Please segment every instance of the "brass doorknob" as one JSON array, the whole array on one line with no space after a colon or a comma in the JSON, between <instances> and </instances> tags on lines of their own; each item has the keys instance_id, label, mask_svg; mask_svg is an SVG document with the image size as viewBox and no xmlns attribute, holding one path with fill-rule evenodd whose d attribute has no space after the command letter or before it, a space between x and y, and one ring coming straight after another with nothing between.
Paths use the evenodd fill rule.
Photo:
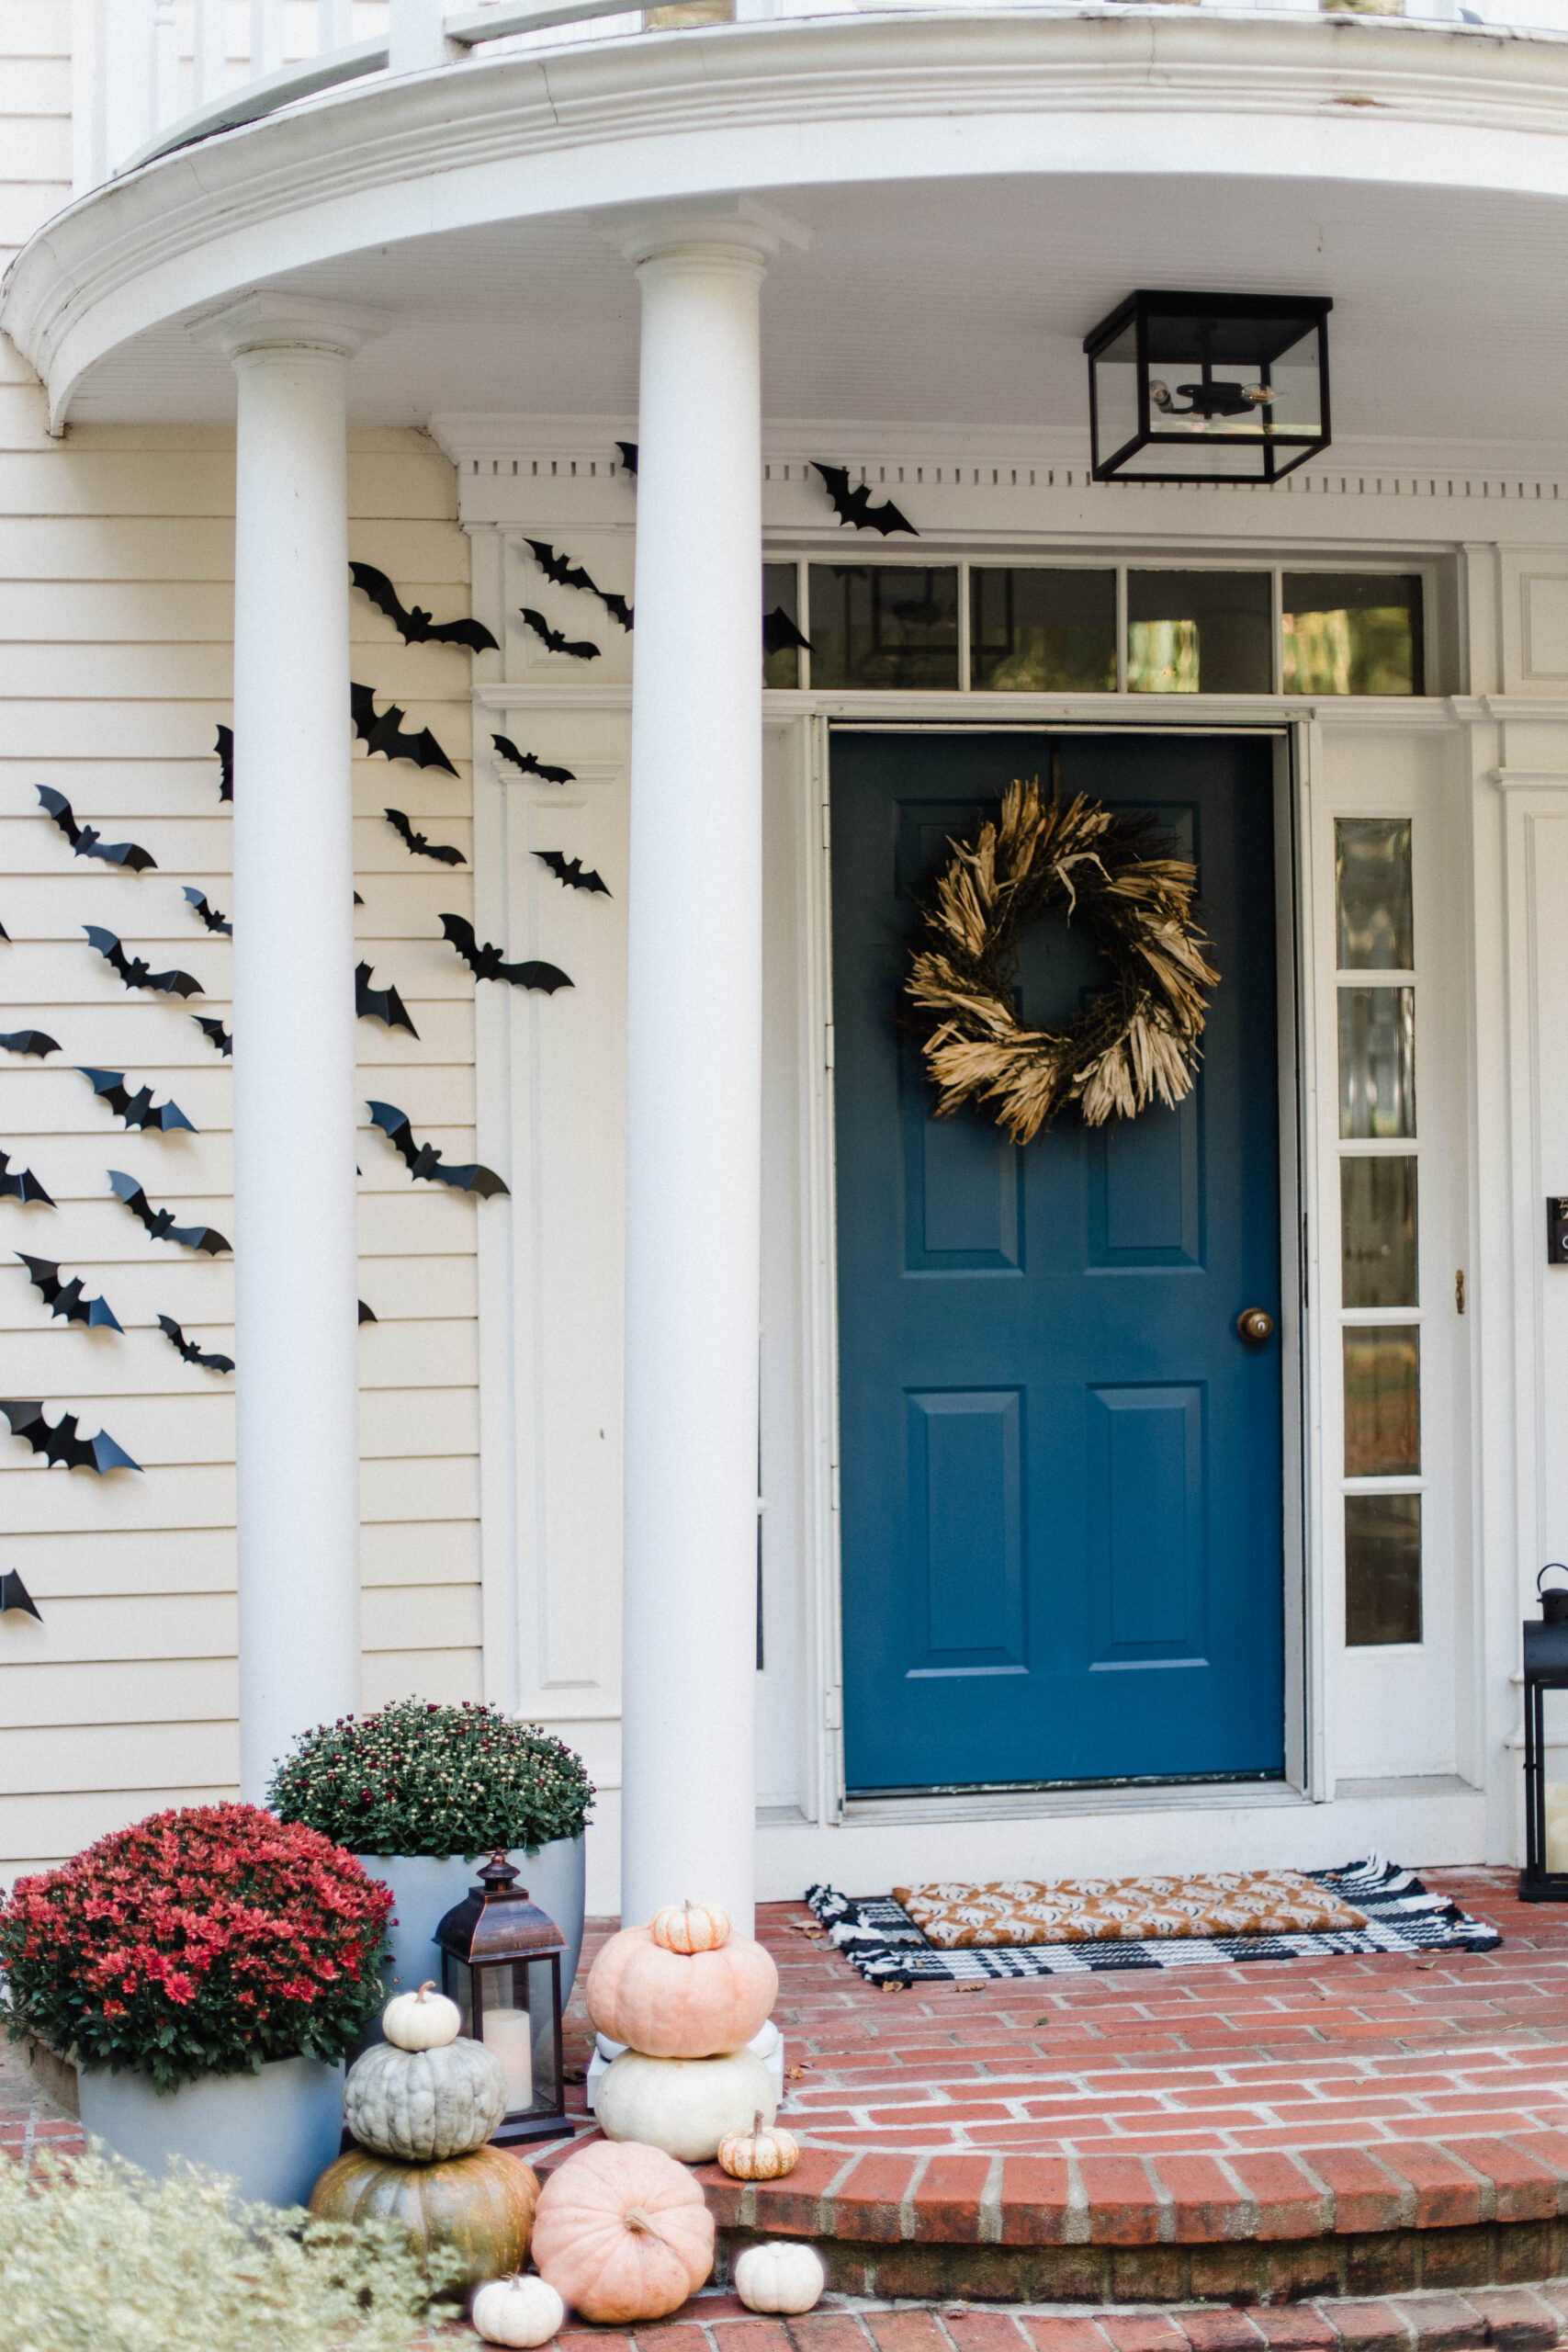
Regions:
<instances>
[{"instance_id":1,"label":"brass doorknob","mask_svg":"<svg viewBox=\"0 0 1568 2352\"><path fill-rule=\"evenodd\" d=\"M1267 1310L1256 1307L1244 1310L1237 1317L1236 1329L1243 1341L1261 1345L1272 1337L1275 1329L1274 1318Z\"/></svg>"}]
</instances>

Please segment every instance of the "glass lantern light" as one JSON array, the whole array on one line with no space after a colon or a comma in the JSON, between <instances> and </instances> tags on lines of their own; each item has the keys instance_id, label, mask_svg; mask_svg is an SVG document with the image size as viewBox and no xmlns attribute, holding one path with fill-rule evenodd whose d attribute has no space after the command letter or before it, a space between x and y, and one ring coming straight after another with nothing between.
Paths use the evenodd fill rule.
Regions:
<instances>
[{"instance_id":1,"label":"glass lantern light","mask_svg":"<svg viewBox=\"0 0 1568 2352\"><path fill-rule=\"evenodd\" d=\"M1518 1886L1522 1900L1540 1902L1568 1902L1568 1782L1547 1779L1549 1753L1568 1749L1568 1586L1542 1589L1544 1577L1555 1571L1568 1577L1568 1567L1554 1562L1540 1572L1536 1584L1541 1603L1541 1619L1523 1624L1526 1827L1526 1860ZM1548 1724L1548 1693L1557 1694Z\"/></svg>"},{"instance_id":2,"label":"glass lantern light","mask_svg":"<svg viewBox=\"0 0 1568 2352\"><path fill-rule=\"evenodd\" d=\"M1089 360L1093 479L1174 482L1276 481L1328 446L1330 435L1326 315L1333 306L1329 298L1145 291L1134 293L1086 336L1083 347Z\"/></svg>"},{"instance_id":3,"label":"glass lantern light","mask_svg":"<svg viewBox=\"0 0 1568 2352\"><path fill-rule=\"evenodd\" d=\"M500 2059L507 2080L507 2109L492 2139L499 2144L561 2136L565 2128L560 1956L566 1942L558 1928L517 1883L518 1873L499 1851L485 1863L468 1896L442 1917L434 1938L442 1954L443 1991L459 2006L462 2035L481 2041Z\"/></svg>"}]
</instances>

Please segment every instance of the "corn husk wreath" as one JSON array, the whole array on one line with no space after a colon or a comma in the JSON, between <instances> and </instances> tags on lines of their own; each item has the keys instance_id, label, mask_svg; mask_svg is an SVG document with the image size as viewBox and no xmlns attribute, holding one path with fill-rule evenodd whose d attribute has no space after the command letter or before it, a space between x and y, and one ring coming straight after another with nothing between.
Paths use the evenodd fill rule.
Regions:
<instances>
[{"instance_id":1,"label":"corn husk wreath","mask_svg":"<svg viewBox=\"0 0 1568 2352\"><path fill-rule=\"evenodd\" d=\"M966 1102L996 1104L995 1117L1017 1143L1027 1143L1073 1106L1090 1127L1140 1113L1156 1100L1172 1107L1194 1087L1209 989L1220 979L1202 952L1210 944L1191 922L1197 870L1190 861L1152 853L1149 820L1126 820L1089 796L1043 800L1038 782L1014 781L1004 793L1000 823L987 820L974 843L957 842L922 915L922 933L905 988L926 1019L923 1051L927 1072L941 1091L936 1115L949 1116ZM1030 922L1059 907L1087 922L1111 973L1081 1016L1062 1029L1028 1028L1020 1022L1013 1002L1018 943Z\"/></svg>"}]
</instances>

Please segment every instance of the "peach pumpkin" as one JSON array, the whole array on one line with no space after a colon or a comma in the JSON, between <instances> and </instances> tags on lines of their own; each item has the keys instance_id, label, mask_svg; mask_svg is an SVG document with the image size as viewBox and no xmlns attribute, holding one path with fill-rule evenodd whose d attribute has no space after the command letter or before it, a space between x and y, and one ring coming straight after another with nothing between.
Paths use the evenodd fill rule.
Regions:
<instances>
[{"instance_id":1,"label":"peach pumpkin","mask_svg":"<svg viewBox=\"0 0 1568 2352\"><path fill-rule=\"evenodd\" d=\"M618 2324L658 2318L676 2310L707 2278L712 2267L716 2226L694 2177L669 2155L641 2144L597 2143L575 2154L552 2175L540 2196L533 2233L533 2257L541 2277L590 2322Z\"/></svg>"},{"instance_id":2,"label":"peach pumpkin","mask_svg":"<svg viewBox=\"0 0 1568 2352\"><path fill-rule=\"evenodd\" d=\"M586 1989L586 2005L595 2028L611 2040L649 2056L676 2058L706 2057L742 2049L766 2022L777 1997L778 1977L773 1961L758 1942L733 1934L717 1949L683 1955L660 1946L648 1925L623 1929L605 1944L592 1964Z\"/></svg>"}]
</instances>

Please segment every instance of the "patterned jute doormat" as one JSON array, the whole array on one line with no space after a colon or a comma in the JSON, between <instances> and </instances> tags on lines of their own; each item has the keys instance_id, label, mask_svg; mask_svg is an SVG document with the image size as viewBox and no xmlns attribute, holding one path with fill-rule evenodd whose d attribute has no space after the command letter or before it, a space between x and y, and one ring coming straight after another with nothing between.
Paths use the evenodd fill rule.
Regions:
<instances>
[{"instance_id":1,"label":"patterned jute doormat","mask_svg":"<svg viewBox=\"0 0 1568 2352\"><path fill-rule=\"evenodd\" d=\"M1427 1889L1416 1874L1375 1856L1337 1869L1308 1873L1277 1871L963 1885L949 1883L900 1890L886 1897L849 1898L819 1884L807 1890L806 1901L846 1958L870 1982L960 1983L1138 1968L1166 1968L1409 1951L1488 1951L1503 1941L1497 1928Z\"/></svg>"}]
</instances>

